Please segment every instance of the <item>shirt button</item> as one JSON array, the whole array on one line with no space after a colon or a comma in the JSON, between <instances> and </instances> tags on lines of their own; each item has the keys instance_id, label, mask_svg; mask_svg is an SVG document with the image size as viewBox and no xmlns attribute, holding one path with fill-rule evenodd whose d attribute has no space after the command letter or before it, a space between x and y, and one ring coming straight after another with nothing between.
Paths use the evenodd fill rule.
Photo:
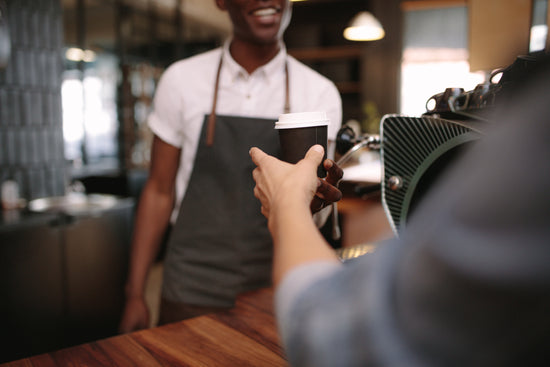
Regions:
<instances>
[{"instance_id":1,"label":"shirt button","mask_svg":"<svg viewBox=\"0 0 550 367\"><path fill-rule=\"evenodd\" d=\"M249 95L248 93L246 96L247 99L250 99L251 97L250 93Z\"/></svg>"}]
</instances>

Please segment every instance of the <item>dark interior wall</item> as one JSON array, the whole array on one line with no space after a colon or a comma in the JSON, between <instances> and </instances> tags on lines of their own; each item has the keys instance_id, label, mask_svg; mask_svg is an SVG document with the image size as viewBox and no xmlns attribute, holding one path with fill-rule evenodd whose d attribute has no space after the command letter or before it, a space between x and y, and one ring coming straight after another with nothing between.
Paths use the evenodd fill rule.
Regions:
<instances>
[{"instance_id":1,"label":"dark interior wall","mask_svg":"<svg viewBox=\"0 0 550 367\"><path fill-rule=\"evenodd\" d=\"M294 3L292 21L285 35L285 40L290 53L294 50L302 48L317 50L319 55L316 59L301 60L335 82L340 91L343 104L343 121L354 119L361 121L364 131L374 133L378 131L380 118L385 114L390 114L399 112L400 71L402 47L402 19L401 0L342 0L336 1L316 0L312 1ZM370 12L380 21L387 35L381 40L370 42L355 42L344 39L342 32L356 14L365 10ZM342 52L339 58L329 54L324 60L322 54L326 48L340 50L356 50L353 56Z\"/></svg>"},{"instance_id":2,"label":"dark interior wall","mask_svg":"<svg viewBox=\"0 0 550 367\"><path fill-rule=\"evenodd\" d=\"M285 41L290 54L294 55L300 60L334 82L339 90L342 100L343 122L353 119L361 120L363 117L361 87L361 65L363 61L360 50L365 47L365 43L359 43L346 40L343 36L343 31L351 19L361 10L365 10L366 2L362 0L340 0L336 2L332 1L316 0L317 1L294 2L292 20L285 34ZM301 58L298 54L303 50L313 51L313 57ZM349 53L349 48L355 51Z\"/></svg>"},{"instance_id":3,"label":"dark interior wall","mask_svg":"<svg viewBox=\"0 0 550 367\"><path fill-rule=\"evenodd\" d=\"M386 35L382 40L369 43L365 50L365 62L362 69L363 81L362 85L365 102L370 103L377 108L380 117L386 114L399 113L400 87L400 73L402 54L403 24L403 13L401 7L401 0L370 0L371 10L384 27Z\"/></svg>"},{"instance_id":4,"label":"dark interior wall","mask_svg":"<svg viewBox=\"0 0 550 367\"><path fill-rule=\"evenodd\" d=\"M63 42L61 5L59 0L0 0L4 15L7 19L11 41L11 56L6 68L0 70L0 183L9 178L16 180L20 187L20 195L27 199L64 194L65 185L65 171L62 123L61 96L62 50Z\"/></svg>"},{"instance_id":5,"label":"dark interior wall","mask_svg":"<svg viewBox=\"0 0 550 367\"><path fill-rule=\"evenodd\" d=\"M319 1L294 2L293 9L292 20L285 34L285 41L288 48L315 47L320 47L338 45L355 45L355 43L344 39L342 34L349 21L361 10L368 10L367 5L368 1L362 0L340 0L336 2Z\"/></svg>"}]
</instances>

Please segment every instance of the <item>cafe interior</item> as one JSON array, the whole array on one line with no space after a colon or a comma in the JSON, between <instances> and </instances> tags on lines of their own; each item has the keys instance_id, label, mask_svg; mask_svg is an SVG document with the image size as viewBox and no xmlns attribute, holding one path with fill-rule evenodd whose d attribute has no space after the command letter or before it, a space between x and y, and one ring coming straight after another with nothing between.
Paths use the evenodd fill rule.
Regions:
<instances>
[{"instance_id":1,"label":"cafe interior","mask_svg":"<svg viewBox=\"0 0 550 367\"><path fill-rule=\"evenodd\" d=\"M98 349L120 346L129 341L116 334L123 306L131 235L136 206L148 172L152 135L146 123L160 75L172 62L221 46L232 30L227 14L217 9L214 0L0 0L0 183L3 189L0 222L0 333L0 363L48 355L60 365L78 365L71 357L84 354L92 361ZM372 250L377 242L394 236L414 203L393 195L403 186L403 177L382 168L380 127L383 120L387 131L398 127L401 116L445 118L458 121L483 120L483 106L458 105L461 98L483 93L486 98L505 70L526 55L549 49L550 5L544 0L294 0L292 21L283 37L289 54L335 82L342 99L343 126L339 133L335 158L345 170L340 186L344 195L320 231L342 258L360 256ZM162 340L173 349L158 351L157 358L186 358L192 354L178 353L176 344L185 345L183 327L156 328L163 260L161 252L150 272L146 295L152 311L151 331L162 329L158 334L136 334L131 341L150 351ZM269 344L276 361L269 365L284 365L284 354L278 344L268 296L261 294L265 331L248 331L267 335L259 350ZM348 28L365 19L379 34L366 39L354 38ZM194 339L206 343L203 348L213 351L212 340L198 337L201 328L216 327L204 320L196 320L187 330L195 330ZM215 319L224 324L211 331L233 340L232 334L224 334L236 313ZM249 362L258 357L236 349ZM78 353L55 354L73 348L82 348ZM249 311L254 302L249 300L240 307Z\"/></svg>"}]
</instances>

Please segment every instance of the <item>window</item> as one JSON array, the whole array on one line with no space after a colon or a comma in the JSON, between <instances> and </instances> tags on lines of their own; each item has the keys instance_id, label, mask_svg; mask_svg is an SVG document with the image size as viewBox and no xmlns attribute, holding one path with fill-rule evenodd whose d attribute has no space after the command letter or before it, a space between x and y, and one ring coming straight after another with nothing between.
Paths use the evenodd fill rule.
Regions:
<instances>
[{"instance_id":1,"label":"window","mask_svg":"<svg viewBox=\"0 0 550 367\"><path fill-rule=\"evenodd\" d=\"M118 74L117 62L116 58L107 54L102 54L82 72L76 68L69 68L63 73L62 92L63 118L63 129L65 144L65 158L73 163L73 167L79 168L83 163L96 164L100 163L109 168L117 168L117 157L118 145L117 141L118 127L116 99Z\"/></svg>"},{"instance_id":2,"label":"window","mask_svg":"<svg viewBox=\"0 0 550 367\"><path fill-rule=\"evenodd\" d=\"M544 50L547 41L548 31L548 26L546 17L548 13L548 0L535 0L533 6L533 18L530 38L530 42L529 51L534 52Z\"/></svg>"},{"instance_id":3,"label":"window","mask_svg":"<svg viewBox=\"0 0 550 367\"><path fill-rule=\"evenodd\" d=\"M457 6L432 9L410 10L405 11L404 26L404 45L401 72L401 114L413 116L419 116L426 111L426 102L432 95L442 92L447 88L454 87L472 91L476 85L485 81L486 76L482 73L470 73L468 59L468 15L466 6Z\"/></svg>"}]
</instances>

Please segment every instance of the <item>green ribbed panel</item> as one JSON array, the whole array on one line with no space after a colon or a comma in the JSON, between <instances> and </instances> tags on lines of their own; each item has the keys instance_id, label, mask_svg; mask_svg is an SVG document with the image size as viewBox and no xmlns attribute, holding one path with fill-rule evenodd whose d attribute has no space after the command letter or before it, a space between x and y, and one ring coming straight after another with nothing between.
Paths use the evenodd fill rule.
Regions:
<instances>
[{"instance_id":1,"label":"green ribbed panel","mask_svg":"<svg viewBox=\"0 0 550 367\"><path fill-rule=\"evenodd\" d=\"M478 139L480 135L479 131L462 122L453 121L432 117L411 117L392 115L386 115L381 122L381 155L383 170L382 199L385 210L393 230L397 234L403 229L406 221L410 202L416 186L423 174L440 156L452 149L466 142ZM395 191L388 188L388 180L393 176L399 176L402 180L402 187Z\"/></svg>"}]
</instances>

